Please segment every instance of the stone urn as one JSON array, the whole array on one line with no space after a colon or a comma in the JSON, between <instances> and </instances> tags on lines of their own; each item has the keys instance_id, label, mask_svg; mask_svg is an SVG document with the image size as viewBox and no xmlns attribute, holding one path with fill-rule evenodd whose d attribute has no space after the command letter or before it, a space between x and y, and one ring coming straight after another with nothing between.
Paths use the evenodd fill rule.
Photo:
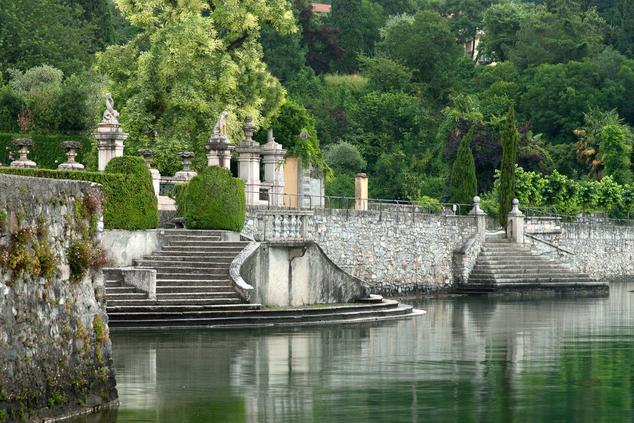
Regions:
<instances>
[{"instance_id":1,"label":"stone urn","mask_svg":"<svg viewBox=\"0 0 634 423\"><path fill-rule=\"evenodd\" d=\"M190 169L191 164L191 159L195 157L195 153L187 151L178 152L178 156L182 159L182 165L183 169L175 174L174 177L176 180L183 181L188 181L198 174Z\"/></svg>"},{"instance_id":2,"label":"stone urn","mask_svg":"<svg viewBox=\"0 0 634 423\"><path fill-rule=\"evenodd\" d=\"M84 170L84 165L77 163L75 159L77 155L76 149L77 150L81 148L81 143L77 141L73 141L69 140L61 143L62 147L66 149L67 161L59 165L57 169L64 170Z\"/></svg>"},{"instance_id":3,"label":"stone urn","mask_svg":"<svg viewBox=\"0 0 634 423\"><path fill-rule=\"evenodd\" d=\"M10 165L11 167L20 168L35 168L38 166L35 162L28 159L29 147L33 145L33 140L26 138L14 139L13 143L18 149L19 159L14 161Z\"/></svg>"}]
</instances>

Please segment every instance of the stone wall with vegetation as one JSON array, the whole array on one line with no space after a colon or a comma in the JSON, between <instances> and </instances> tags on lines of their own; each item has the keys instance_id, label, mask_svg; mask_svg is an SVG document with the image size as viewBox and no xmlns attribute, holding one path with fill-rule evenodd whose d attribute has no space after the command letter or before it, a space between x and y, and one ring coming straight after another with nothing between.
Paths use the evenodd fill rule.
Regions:
<instances>
[{"instance_id":1,"label":"stone wall with vegetation","mask_svg":"<svg viewBox=\"0 0 634 423\"><path fill-rule=\"evenodd\" d=\"M550 258L559 260L575 271L585 273L597 279L609 279L630 276L634 275L634 227L606 222L602 223L581 222L577 223L565 223L544 219L526 219L526 232L534 238L527 237L526 242L530 243L534 252ZM548 242L538 242L535 238Z\"/></svg>"},{"instance_id":2,"label":"stone wall with vegetation","mask_svg":"<svg viewBox=\"0 0 634 423\"><path fill-rule=\"evenodd\" d=\"M99 244L98 235L103 226L102 213L103 195L100 185L87 182L25 177L0 174L0 306L0 421L33 421L46 417L62 416L110 403L117 398L106 315L104 281L100 269L105 263L105 255Z\"/></svg>"}]
</instances>

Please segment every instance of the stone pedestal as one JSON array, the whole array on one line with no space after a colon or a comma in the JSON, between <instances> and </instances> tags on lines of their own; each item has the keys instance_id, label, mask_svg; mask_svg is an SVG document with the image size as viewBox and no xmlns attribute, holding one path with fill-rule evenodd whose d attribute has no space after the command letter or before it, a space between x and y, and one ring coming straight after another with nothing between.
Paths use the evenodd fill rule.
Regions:
<instances>
[{"instance_id":1,"label":"stone pedestal","mask_svg":"<svg viewBox=\"0 0 634 423\"><path fill-rule=\"evenodd\" d=\"M81 164L76 162L75 159L77 155L76 150L81 148L81 143L77 141L62 141L62 146L67 150L66 154L67 158L66 162L59 165L57 169L64 170L83 170L84 166Z\"/></svg>"},{"instance_id":2,"label":"stone pedestal","mask_svg":"<svg viewBox=\"0 0 634 423\"><path fill-rule=\"evenodd\" d=\"M486 231L486 213L480 208L480 204L481 200L479 196L475 196L473 199L473 208L468 214L475 217L476 221L477 235L483 240L485 239Z\"/></svg>"},{"instance_id":3,"label":"stone pedestal","mask_svg":"<svg viewBox=\"0 0 634 423\"><path fill-rule=\"evenodd\" d=\"M181 171L175 173L174 178L179 181L186 182L190 181L194 177L198 174L190 169L191 160L194 156L194 152L179 152L178 155L181 159L183 168Z\"/></svg>"},{"instance_id":4,"label":"stone pedestal","mask_svg":"<svg viewBox=\"0 0 634 423\"><path fill-rule=\"evenodd\" d=\"M98 170L102 172L104 171L109 161L114 158L123 156L124 145L124 141L128 138L128 134L124 132L118 123L106 123L102 122L98 126L97 130L92 135L97 142L98 152Z\"/></svg>"},{"instance_id":5,"label":"stone pedestal","mask_svg":"<svg viewBox=\"0 0 634 423\"><path fill-rule=\"evenodd\" d=\"M154 191L156 196L158 197L160 192L160 181L161 177L160 172L156 169L152 167L152 160L155 155L155 151L148 149L138 149L138 154L142 156L144 159L152 176L153 186Z\"/></svg>"},{"instance_id":6,"label":"stone pedestal","mask_svg":"<svg viewBox=\"0 0 634 423\"><path fill-rule=\"evenodd\" d=\"M358 173L355 177L355 210L366 211L368 210L368 176L364 173Z\"/></svg>"},{"instance_id":7,"label":"stone pedestal","mask_svg":"<svg viewBox=\"0 0 634 423\"><path fill-rule=\"evenodd\" d=\"M28 159L29 150L28 148L33 145L33 140L26 138L19 138L21 139L16 139L12 142L18 149L19 159L11 162L10 167L19 168L35 168L38 166L35 162Z\"/></svg>"},{"instance_id":8,"label":"stone pedestal","mask_svg":"<svg viewBox=\"0 0 634 423\"><path fill-rule=\"evenodd\" d=\"M220 134L213 134L208 142L205 146L208 151L207 157L208 159L208 166L219 166L230 170L231 151L236 147L230 143L227 136Z\"/></svg>"},{"instance_id":9,"label":"stone pedestal","mask_svg":"<svg viewBox=\"0 0 634 423\"><path fill-rule=\"evenodd\" d=\"M512 204L512 210L508 213L507 232L507 238L516 243L524 243L524 214L520 211L518 206L520 202L516 199L513 199Z\"/></svg>"},{"instance_id":10,"label":"stone pedestal","mask_svg":"<svg viewBox=\"0 0 634 423\"><path fill-rule=\"evenodd\" d=\"M284 204L284 190L285 186L284 163L284 156L286 152L281 145L275 141L272 130L269 131L266 144L261 148L262 157L262 161L264 168L264 180L271 185L269 193L270 205L276 207L282 207Z\"/></svg>"}]
</instances>

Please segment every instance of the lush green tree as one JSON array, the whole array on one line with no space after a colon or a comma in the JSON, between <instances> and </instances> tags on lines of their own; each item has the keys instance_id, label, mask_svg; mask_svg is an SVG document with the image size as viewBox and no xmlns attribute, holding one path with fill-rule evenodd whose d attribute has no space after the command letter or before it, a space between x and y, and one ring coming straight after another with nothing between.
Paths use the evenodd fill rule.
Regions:
<instances>
[{"instance_id":1,"label":"lush green tree","mask_svg":"<svg viewBox=\"0 0 634 423\"><path fill-rule=\"evenodd\" d=\"M160 170L169 172L175 170L174 163L165 159L180 149L192 149L198 153L200 164L204 161L203 146L219 114L224 110L229 112L228 124L229 134L238 139L244 116L251 115L257 125L274 114L283 100L284 92L278 80L271 76L262 60L260 36L262 27L269 27L286 34L295 30L293 15L286 2L262 2L255 0L241 1L229 7L224 2L195 0L186 2L115 0L125 18L142 31L128 43L121 46L110 46L105 52L98 55L98 68L110 78L110 87L121 114L121 123L130 134L128 148L135 150L143 146L153 146L158 149Z\"/></svg>"},{"instance_id":2,"label":"lush green tree","mask_svg":"<svg viewBox=\"0 0 634 423\"><path fill-rule=\"evenodd\" d=\"M566 63L573 60L580 60L598 53L601 49L605 28L605 21L598 15L594 9L583 11L575 0L555 0L546 2L546 6L540 6L530 9L531 13L523 14L514 48L508 50L508 57L521 68L535 66L546 63Z\"/></svg>"},{"instance_id":3,"label":"lush green tree","mask_svg":"<svg viewBox=\"0 0 634 423\"><path fill-rule=\"evenodd\" d=\"M370 91L398 91L409 92L416 88L412 82L413 74L413 70L387 57L381 55L372 57L360 56L361 74L366 77L368 81L367 89Z\"/></svg>"},{"instance_id":4,"label":"lush green tree","mask_svg":"<svg viewBox=\"0 0 634 423\"><path fill-rule=\"evenodd\" d=\"M335 173L350 173L355 174L365 169L367 164L356 146L347 142L340 142L342 143L332 144L325 149L324 156L326 162Z\"/></svg>"},{"instance_id":5,"label":"lush green tree","mask_svg":"<svg viewBox=\"0 0 634 423\"><path fill-rule=\"evenodd\" d=\"M116 37L113 22L111 0L66 0L69 4L81 9L81 17L91 34L90 49L91 53L101 50L115 41Z\"/></svg>"},{"instance_id":6,"label":"lush green tree","mask_svg":"<svg viewBox=\"0 0 634 423\"><path fill-rule=\"evenodd\" d=\"M416 15L400 17L390 20L383 30L383 37L376 47L385 56L403 64L413 70L414 80L423 84L430 94L435 98L445 98L449 90L455 83L455 75L458 69L459 60L463 55L461 47L455 42L455 38L449 26L448 19L436 13L427 11L419 11Z\"/></svg>"},{"instance_id":7,"label":"lush green tree","mask_svg":"<svg viewBox=\"0 0 634 423\"><path fill-rule=\"evenodd\" d=\"M453 164L452 168L450 185L451 189L451 200L459 204L471 204L473 198L477 193L477 184L475 164L474 158L471 149L471 142L473 138L473 129L472 127L462 139L459 146L456 158Z\"/></svg>"},{"instance_id":8,"label":"lush green tree","mask_svg":"<svg viewBox=\"0 0 634 423\"><path fill-rule=\"evenodd\" d=\"M483 18L485 12L495 0L446 0L444 8L445 15L451 16L450 25L453 31L457 36L459 41L463 43L474 39L477 35L477 31L483 27Z\"/></svg>"},{"instance_id":9,"label":"lush green tree","mask_svg":"<svg viewBox=\"0 0 634 423\"><path fill-rule=\"evenodd\" d=\"M632 147L628 132L622 125L614 124L610 124L603 127L602 132L601 152L604 169L604 174L612 177L618 184L626 184L631 182L632 178L631 163L630 156L632 151Z\"/></svg>"},{"instance_id":10,"label":"lush green tree","mask_svg":"<svg viewBox=\"0 0 634 423\"><path fill-rule=\"evenodd\" d=\"M515 171L516 165L517 147L519 136L516 125L515 111L513 107L509 110L505 124L500 135L503 151L503 155L501 165L501 170L499 194L499 221L502 226L506 227L508 215L511 209L513 199L515 195Z\"/></svg>"},{"instance_id":11,"label":"lush green tree","mask_svg":"<svg viewBox=\"0 0 634 423\"><path fill-rule=\"evenodd\" d=\"M60 69L66 73L72 73L85 68L91 60L89 51L90 31L81 21L82 10L67 3L54 0L32 0L28 1L0 1L0 70L6 74L7 68L17 68L23 70L36 66L47 64Z\"/></svg>"},{"instance_id":12,"label":"lush green tree","mask_svg":"<svg viewBox=\"0 0 634 423\"><path fill-rule=\"evenodd\" d=\"M331 17L330 21L333 26L338 29L338 38L344 52L336 69L341 72L355 72L358 68L357 55L362 54L372 54L374 50L374 44L379 40L379 31L385 20L381 6L371 0L334 0L332 4Z\"/></svg>"},{"instance_id":13,"label":"lush green tree","mask_svg":"<svg viewBox=\"0 0 634 423\"><path fill-rule=\"evenodd\" d=\"M283 84L295 78L298 73L306 66L306 50L301 44L301 34L297 33L287 34L284 35L271 28L265 28L262 32L262 43L264 56L263 58L273 76L279 79Z\"/></svg>"},{"instance_id":14,"label":"lush green tree","mask_svg":"<svg viewBox=\"0 0 634 423\"><path fill-rule=\"evenodd\" d=\"M515 46L518 40L518 33L522 23L526 18L529 13L534 12L534 6L529 5L518 2L502 2L493 5L487 9L484 14L482 23L484 34L482 38L480 48L482 52L493 60L498 61L504 61L508 59L509 53Z\"/></svg>"}]
</instances>

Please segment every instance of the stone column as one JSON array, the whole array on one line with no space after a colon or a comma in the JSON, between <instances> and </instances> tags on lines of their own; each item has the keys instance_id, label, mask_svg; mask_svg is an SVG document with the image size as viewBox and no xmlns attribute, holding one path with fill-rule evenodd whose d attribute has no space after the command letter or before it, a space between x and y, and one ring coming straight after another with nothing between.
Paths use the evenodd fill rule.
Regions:
<instances>
[{"instance_id":1,"label":"stone column","mask_svg":"<svg viewBox=\"0 0 634 423\"><path fill-rule=\"evenodd\" d=\"M285 183L284 170L284 157L286 153L281 144L277 143L274 138L272 129L270 129L267 138L267 142L262 148L262 161L264 168L264 180L272 185L269 193L270 205L274 207L282 207L283 205Z\"/></svg>"},{"instance_id":2,"label":"stone column","mask_svg":"<svg viewBox=\"0 0 634 423\"><path fill-rule=\"evenodd\" d=\"M245 120L244 133L245 131L245 140L235 148L239 155L238 159L239 163L239 177L245 182L246 198L247 205L254 205L259 204L260 174L260 155L261 147L252 137L255 127L253 126L251 117L247 117Z\"/></svg>"},{"instance_id":3,"label":"stone column","mask_svg":"<svg viewBox=\"0 0 634 423\"><path fill-rule=\"evenodd\" d=\"M64 170L83 170L85 166L75 161L77 155L76 150L81 148L81 143L77 141L64 141L61 145L67 150L66 154L67 158L66 162L59 165L57 169Z\"/></svg>"},{"instance_id":4,"label":"stone column","mask_svg":"<svg viewBox=\"0 0 634 423\"><path fill-rule=\"evenodd\" d=\"M190 167L191 163L191 159L196 155L192 152L185 151L183 152L179 152L178 155L181 158L182 162L183 169L175 173L174 178L179 181L186 182L190 181L194 177L198 174L194 171L192 171Z\"/></svg>"},{"instance_id":5,"label":"stone column","mask_svg":"<svg viewBox=\"0 0 634 423\"><path fill-rule=\"evenodd\" d=\"M161 176L159 171L152 167L152 160L155 155L155 151L148 149L140 149L137 153L143 157L150 172L152 176L153 184L154 191L156 196L158 197L160 192L160 180Z\"/></svg>"},{"instance_id":6,"label":"stone column","mask_svg":"<svg viewBox=\"0 0 634 423\"><path fill-rule=\"evenodd\" d=\"M13 144L19 148L18 155L19 153L19 159L11 162L10 167L21 168L35 168L38 166L35 162L28 159L29 150L28 148L33 145L33 140L26 138L14 139Z\"/></svg>"},{"instance_id":7,"label":"stone column","mask_svg":"<svg viewBox=\"0 0 634 423\"><path fill-rule=\"evenodd\" d=\"M480 204L481 200L479 196L475 196L473 199L473 207L469 214L475 217L476 221L477 235L483 240L485 239L486 231L486 213L480 208Z\"/></svg>"},{"instance_id":8,"label":"stone column","mask_svg":"<svg viewBox=\"0 0 634 423\"><path fill-rule=\"evenodd\" d=\"M92 135L97 142L98 152L98 170L102 172L104 171L109 161L113 158L123 156L124 145L124 141L128 138L128 134L123 131L119 124L118 118L119 114L113 107L114 103L111 94L107 94L106 99L106 110L104 113L103 118L97 129Z\"/></svg>"},{"instance_id":9,"label":"stone column","mask_svg":"<svg viewBox=\"0 0 634 423\"><path fill-rule=\"evenodd\" d=\"M516 198L512 200L512 210L508 213L507 232L507 237L511 240L516 243L524 243L524 214L518 209L519 202Z\"/></svg>"},{"instance_id":10,"label":"stone column","mask_svg":"<svg viewBox=\"0 0 634 423\"><path fill-rule=\"evenodd\" d=\"M355 210L366 211L368 210L368 178L367 174L363 173L358 173L355 177Z\"/></svg>"}]
</instances>

